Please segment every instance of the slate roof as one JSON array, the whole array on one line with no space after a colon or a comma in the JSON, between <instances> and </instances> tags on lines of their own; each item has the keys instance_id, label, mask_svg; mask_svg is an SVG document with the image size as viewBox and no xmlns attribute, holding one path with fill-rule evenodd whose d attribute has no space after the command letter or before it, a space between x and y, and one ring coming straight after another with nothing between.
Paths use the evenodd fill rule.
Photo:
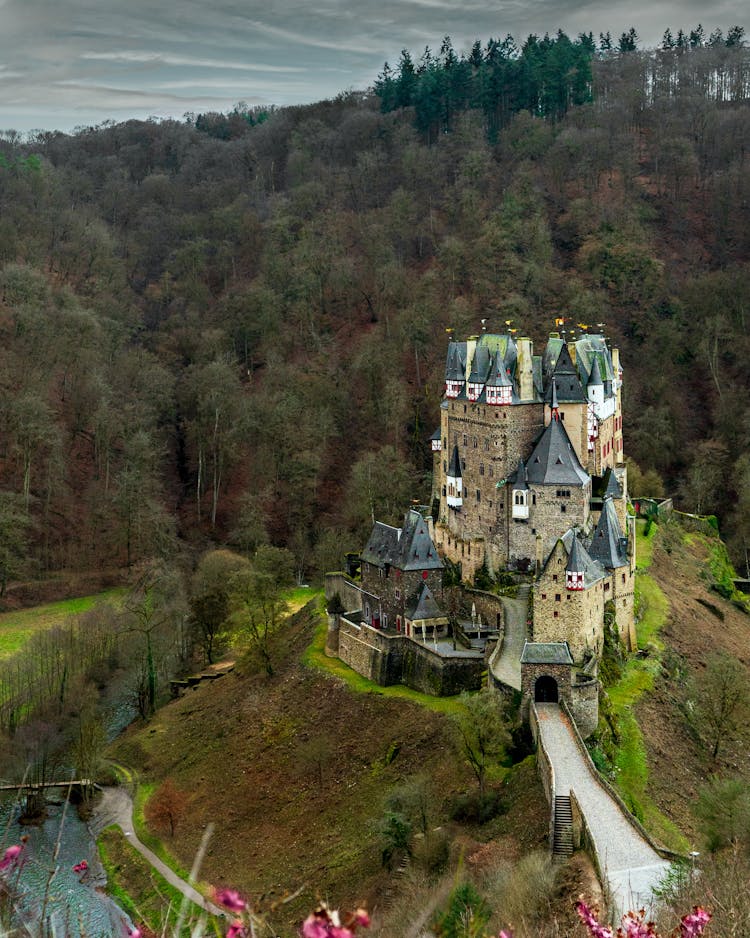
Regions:
<instances>
[{"instance_id":1,"label":"slate roof","mask_svg":"<svg viewBox=\"0 0 750 938\"><path fill-rule=\"evenodd\" d=\"M490 352L486 344L478 343L472 363L469 379L470 383L484 384L487 378L492 363Z\"/></svg>"},{"instance_id":2,"label":"slate roof","mask_svg":"<svg viewBox=\"0 0 750 938\"><path fill-rule=\"evenodd\" d=\"M513 484L513 490L527 490L528 486L526 483L527 473L525 465L521 458L515 473L510 478L510 480Z\"/></svg>"},{"instance_id":3,"label":"slate roof","mask_svg":"<svg viewBox=\"0 0 750 938\"><path fill-rule=\"evenodd\" d=\"M486 383L487 386L496 387L512 387L513 383L508 375L504 359L500 351L495 353Z\"/></svg>"},{"instance_id":4,"label":"slate roof","mask_svg":"<svg viewBox=\"0 0 750 938\"><path fill-rule=\"evenodd\" d=\"M461 343L451 340L448 347L445 376L447 381L465 381L466 346L466 342Z\"/></svg>"},{"instance_id":5,"label":"slate roof","mask_svg":"<svg viewBox=\"0 0 750 938\"><path fill-rule=\"evenodd\" d=\"M602 511L588 549L589 555L604 567L610 569L624 566L628 564L627 547L627 538L623 537L612 497L606 497Z\"/></svg>"},{"instance_id":6,"label":"slate roof","mask_svg":"<svg viewBox=\"0 0 750 938\"><path fill-rule=\"evenodd\" d=\"M427 523L419 512L411 509L405 515L403 528L398 528L379 522L375 522L367 544L361 555L363 561L382 567L387 564L403 571L411 570L442 569L443 565L428 531Z\"/></svg>"},{"instance_id":7,"label":"slate roof","mask_svg":"<svg viewBox=\"0 0 750 938\"><path fill-rule=\"evenodd\" d=\"M584 403L587 399L576 368L568 350L567 345L563 344L559 352L553 371L550 383L556 391L558 400L565 403Z\"/></svg>"},{"instance_id":8,"label":"slate roof","mask_svg":"<svg viewBox=\"0 0 750 938\"><path fill-rule=\"evenodd\" d=\"M590 479L580 463L562 422L553 418L539 438L527 463L527 479L529 483L552 485L565 485L584 486Z\"/></svg>"},{"instance_id":9,"label":"slate roof","mask_svg":"<svg viewBox=\"0 0 750 938\"><path fill-rule=\"evenodd\" d=\"M457 478L462 478L461 464L457 445L454 446L448 468L448 477Z\"/></svg>"},{"instance_id":10,"label":"slate roof","mask_svg":"<svg viewBox=\"0 0 750 938\"><path fill-rule=\"evenodd\" d=\"M427 584L424 584L411 611L408 607L405 610L405 614L411 621L420 620L445 619L445 613L440 608Z\"/></svg>"},{"instance_id":11,"label":"slate roof","mask_svg":"<svg viewBox=\"0 0 750 938\"><path fill-rule=\"evenodd\" d=\"M441 440L441 429L439 426L433 433L430 438L431 441Z\"/></svg>"},{"instance_id":12,"label":"slate roof","mask_svg":"<svg viewBox=\"0 0 750 938\"><path fill-rule=\"evenodd\" d=\"M592 487L592 496L598 498L604 498L608 497L617 498L621 498L623 494L622 487L618 479L616 474L611 467L607 467L604 473L601 477L594 477Z\"/></svg>"},{"instance_id":13,"label":"slate roof","mask_svg":"<svg viewBox=\"0 0 750 938\"><path fill-rule=\"evenodd\" d=\"M588 385L595 361L599 363L600 376L603 383L611 382L614 376L611 354L602 335L587 334L576 341L576 363L581 381Z\"/></svg>"},{"instance_id":14,"label":"slate roof","mask_svg":"<svg viewBox=\"0 0 750 938\"><path fill-rule=\"evenodd\" d=\"M573 665L573 660L571 656L567 642L537 643L525 641L521 657L521 664L554 664Z\"/></svg>"},{"instance_id":15,"label":"slate roof","mask_svg":"<svg viewBox=\"0 0 750 938\"><path fill-rule=\"evenodd\" d=\"M588 382L588 386L596 386L603 385L601 370L598 357L594 357L593 364Z\"/></svg>"},{"instance_id":16,"label":"slate roof","mask_svg":"<svg viewBox=\"0 0 750 938\"><path fill-rule=\"evenodd\" d=\"M592 587L606 575L602 566L592 558L578 538L574 535L570 549L566 566L566 572L584 573L583 585L585 589Z\"/></svg>"}]
</instances>

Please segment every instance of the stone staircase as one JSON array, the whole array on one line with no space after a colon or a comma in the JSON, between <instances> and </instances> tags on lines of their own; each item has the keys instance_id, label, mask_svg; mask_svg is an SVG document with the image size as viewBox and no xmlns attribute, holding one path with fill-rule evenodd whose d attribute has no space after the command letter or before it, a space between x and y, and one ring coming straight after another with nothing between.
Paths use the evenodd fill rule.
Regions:
<instances>
[{"instance_id":1,"label":"stone staircase","mask_svg":"<svg viewBox=\"0 0 750 938\"><path fill-rule=\"evenodd\" d=\"M553 860L565 860L573 854L573 842L572 813L570 796L555 796L554 831L554 835L552 852Z\"/></svg>"}]
</instances>

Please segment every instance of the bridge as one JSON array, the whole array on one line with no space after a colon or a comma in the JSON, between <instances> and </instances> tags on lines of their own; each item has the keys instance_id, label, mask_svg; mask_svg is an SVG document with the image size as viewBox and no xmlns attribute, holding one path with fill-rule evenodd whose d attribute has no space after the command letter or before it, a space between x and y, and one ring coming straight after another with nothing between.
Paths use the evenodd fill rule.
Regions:
<instances>
[{"instance_id":1,"label":"bridge","mask_svg":"<svg viewBox=\"0 0 750 938\"><path fill-rule=\"evenodd\" d=\"M666 851L657 850L644 830L609 789L593 766L569 717L556 703L534 703L532 714L540 767L547 767L547 777L543 779L551 806L552 816L550 837L553 856L564 857L573 851L573 814L580 812L581 825L604 885L609 887L616 918L631 909L650 908L654 902L654 889L662 880L670 865Z\"/></svg>"},{"instance_id":2,"label":"bridge","mask_svg":"<svg viewBox=\"0 0 750 938\"><path fill-rule=\"evenodd\" d=\"M19 791L26 792L38 792L49 789L85 788L89 787L93 787L97 784L93 780L84 778L63 781L37 782L10 783L0 785L0 793L5 792Z\"/></svg>"}]
</instances>

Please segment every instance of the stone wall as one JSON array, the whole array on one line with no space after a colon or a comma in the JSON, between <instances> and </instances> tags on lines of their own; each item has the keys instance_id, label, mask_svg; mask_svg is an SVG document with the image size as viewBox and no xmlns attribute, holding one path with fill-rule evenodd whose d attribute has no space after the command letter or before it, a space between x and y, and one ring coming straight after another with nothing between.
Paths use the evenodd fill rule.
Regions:
<instances>
[{"instance_id":1,"label":"stone wall","mask_svg":"<svg viewBox=\"0 0 750 938\"><path fill-rule=\"evenodd\" d=\"M471 589L466 589L465 594L469 603L474 603L476 610L482 621L483 626L493 629L497 629L501 637L505 634L505 614L504 597L481 590Z\"/></svg>"},{"instance_id":2,"label":"stone wall","mask_svg":"<svg viewBox=\"0 0 750 938\"><path fill-rule=\"evenodd\" d=\"M596 731L598 723L598 706L599 682L595 679L584 680L579 676L572 686L570 699L568 704L571 713L581 736L585 739Z\"/></svg>"},{"instance_id":3,"label":"stone wall","mask_svg":"<svg viewBox=\"0 0 750 938\"><path fill-rule=\"evenodd\" d=\"M359 584L354 581L343 572L331 572L325 574L325 595L326 601L330 600L337 592L340 597L345 610L350 611L361 608L361 595L359 591Z\"/></svg>"},{"instance_id":4,"label":"stone wall","mask_svg":"<svg viewBox=\"0 0 750 938\"><path fill-rule=\"evenodd\" d=\"M382 627L382 617L387 615L387 627L395 630L398 616L403 623L405 608L414 603L426 582L438 604L442 603L442 568L425 571L402 571L392 567L388 571L387 577L385 569L363 562L362 567L362 588L379 598L379 608Z\"/></svg>"},{"instance_id":5,"label":"stone wall","mask_svg":"<svg viewBox=\"0 0 750 938\"><path fill-rule=\"evenodd\" d=\"M437 696L450 696L464 690L479 690L486 662L481 658L453 657L439 655L428 646L399 635L386 635L367 626L362 626L341 617L338 641L339 657L357 672L381 686L403 684L421 692Z\"/></svg>"}]
</instances>

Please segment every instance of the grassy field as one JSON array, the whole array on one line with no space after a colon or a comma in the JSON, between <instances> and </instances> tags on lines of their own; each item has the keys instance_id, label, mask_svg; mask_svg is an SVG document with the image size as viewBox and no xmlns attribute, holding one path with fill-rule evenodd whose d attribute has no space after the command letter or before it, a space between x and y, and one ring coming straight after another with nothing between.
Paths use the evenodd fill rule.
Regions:
<instances>
[{"instance_id":1,"label":"grassy field","mask_svg":"<svg viewBox=\"0 0 750 938\"><path fill-rule=\"evenodd\" d=\"M689 844L677 828L658 809L646 792L648 780L648 766L644 739L633 712L633 706L641 696L651 690L661 667L660 656L664 646L658 635L666 621L670 605L657 582L645 572L651 564L654 538L658 530L656 525L652 525L648 537L644 536L644 523L637 524L637 550L636 607L638 611L637 636L639 649L648 648L651 653L645 658L630 657L625 666L621 678L607 690L619 732L619 738L615 755L616 785L633 811L656 838L667 846L678 851L689 849Z\"/></svg>"},{"instance_id":2,"label":"grassy field","mask_svg":"<svg viewBox=\"0 0 750 938\"><path fill-rule=\"evenodd\" d=\"M56 602L27 609L0 614L0 660L11 656L21 650L30 637L37 631L54 627L70 616L85 612L97 604L107 602L117 604L125 591L121 589L113 589L97 594Z\"/></svg>"}]
</instances>

